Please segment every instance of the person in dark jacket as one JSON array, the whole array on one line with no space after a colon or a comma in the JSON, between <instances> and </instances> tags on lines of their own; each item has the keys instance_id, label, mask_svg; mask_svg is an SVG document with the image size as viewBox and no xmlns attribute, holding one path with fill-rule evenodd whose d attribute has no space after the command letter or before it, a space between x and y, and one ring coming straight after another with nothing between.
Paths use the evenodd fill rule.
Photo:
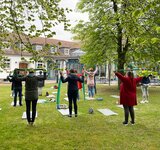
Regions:
<instances>
[{"instance_id":1,"label":"person in dark jacket","mask_svg":"<svg viewBox=\"0 0 160 150\"><path fill-rule=\"evenodd\" d=\"M17 94L19 97L19 105L22 106L22 81L17 81L15 78L17 77L15 76L22 77L22 75L20 75L18 70L14 70L13 76L9 75L8 77L7 75L7 79L11 82L12 82L12 87L14 95L14 105L12 106L16 107L17 101Z\"/></svg>"},{"instance_id":2,"label":"person in dark jacket","mask_svg":"<svg viewBox=\"0 0 160 150\"><path fill-rule=\"evenodd\" d=\"M72 102L74 103L74 107L75 117L77 117L77 108L78 110L77 106L77 102L78 90L77 81L82 82L83 84L84 80L84 73L82 74L82 78L80 78L75 74L74 69L71 69L69 74L68 74L67 78L64 79L62 72L60 72L61 78L62 83L68 82L68 93L67 91L69 102L69 117L72 117Z\"/></svg>"},{"instance_id":3,"label":"person in dark jacket","mask_svg":"<svg viewBox=\"0 0 160 150\"><path fill-rule=\"evenodd\" d=\"M35 121L36 111L36 107L38 99L38 81L45 80L46 78L46 71L44 71L44 73L43 77L39 77L35 75L34 74L34 70L32 69L30 69L28 75L24 77L17 77L17 79L15 80L21 81L25 81L25 96L26 108L27 120L29 125L33 125L34 121ZM31 103L32 105L32 118L30 115Z\"/></svg>"},{"instance_id":4,"label":"person in dark jacket","mask_svg":"<svg viewBox=\"0 0 160 150\"><path fill-rule=\"evenodd\" d=\"M143 97L142 101L139 103L148 103L149 101L148 102L149 94L148 90L150 81L149 77L151 76L144 76L141 82L142 98Z\"/></svg>"}]
</instances>

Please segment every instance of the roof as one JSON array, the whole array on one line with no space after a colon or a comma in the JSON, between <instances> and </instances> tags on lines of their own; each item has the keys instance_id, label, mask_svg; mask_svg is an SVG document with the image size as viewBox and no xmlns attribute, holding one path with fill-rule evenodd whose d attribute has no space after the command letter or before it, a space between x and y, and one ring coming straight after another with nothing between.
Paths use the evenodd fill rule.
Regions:
<instances>
[{"instance_id":1,"label":"roof","mask_svg":"<svg viewBox=\"0 0 160 150\"><path fill-rule=\"evenodd\" d=\"M44 45L46 44L59 46L59 48L63 48L64 47L71 49L72 50L81 48L80 47L80 43L78 42L65 41L61 40L48 38L40 37L34 37L36 38L29 39L31 44L34 45L34 44L37 45ZM26 51L20 52L22 51L14 50L12 47L11 49L7 49L5 50L5 54L10 55L17 55L28 56L32 56L32 54ZM10 35L13 41L14 37L15 39L18 38L14 35ZM27 42L27 39L23 36L22 38L24 42ZM60 53L62 52L59 51L60 55L62 55L64 55ZM15 42L16 44L16 40L14 40Z\"/></svg>"},{"instance_id":2,"label":"roof","mask_svg":"<svg viewBox=\"0 0 160 150\"><path fill-rule=\"evenodd\" d=\"M31 43L34 44L38 44L43 45L47 44L54 45L58 46L58 44L60 48L61 47L67 47L72 49L73 48L80 48L80 43L76 42L65 41L56 39L46 38L40 37L35 38L31 39ZM62 44L59 45L59 44L60 42Z\"/></svg>"}]
</instances>

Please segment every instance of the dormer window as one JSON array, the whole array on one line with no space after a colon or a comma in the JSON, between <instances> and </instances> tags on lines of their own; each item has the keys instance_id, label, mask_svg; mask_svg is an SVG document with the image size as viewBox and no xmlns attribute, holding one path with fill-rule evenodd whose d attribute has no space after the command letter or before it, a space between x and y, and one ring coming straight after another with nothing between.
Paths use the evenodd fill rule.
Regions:
<instances>
[{"instance_id":1,"label":"dormer window","mask_svg":"<svg viewBox=\"0 0 160 150\"><path fill-rule=\"evenodd\" d=\"M3 41L1 47L2 49L9 50L10 48L11 47L9 42L5 41Z\"/></svg>"},{"instance_id":2,"label":"dormer window","mask_svg":"<svg viewBox=\"0 0 160 150\"><path fill-rule=\"evenodd\" d=\"M16 43L16 47L20 49L24 49L25 47L24 43L18 42Z\"/></svg>"},{"instance_id":3,"label":"dormer window","mask_svg":"<svg viewBox=\"0 0 160 150\"><path fill-rule=\"evenodd\" d=\"M70 49L66 48L64 50L64 55L69 55L69 50Z\"/></svg>"},{"instance_id":4,"label":"dormer window","mask_svg":"<svg viewBox=\"0 0 160 150\"><path fill-rule=\"evenodd\" d=\"M39 51L43 49L43 46L41 45L33 45L33 49L37 51Z\"/></svg>"},{"instance_id":5,"label":"dormer window","mask_svg":"<svg viewBox=\"0 0 160 150\"><path fill-rule=\"evenodd\" d=\"M11 61L10 59L5 59L4 61L4 65L5 69L10 69Z\"/></svg>"},{"instance_id":6,"label":"dormer window","mask_svg":"<svg viewBox=\"0 0 160 150\"><path fill-rule=\"evenodd\" d=\"M41 45L36 45L36 49L37 51L42 50L43 46Z\"/></svg>"},{"instance_id":7,"label":"dormer window","mask_svg":"<svg viewBox=\"0 0 160 150\"><path fill-rule=\"evenodd\" d=\"M55 46L51 46L50 51L52 53L58 52L57 51L57 47Z\"/></svg>"}]
</instances>

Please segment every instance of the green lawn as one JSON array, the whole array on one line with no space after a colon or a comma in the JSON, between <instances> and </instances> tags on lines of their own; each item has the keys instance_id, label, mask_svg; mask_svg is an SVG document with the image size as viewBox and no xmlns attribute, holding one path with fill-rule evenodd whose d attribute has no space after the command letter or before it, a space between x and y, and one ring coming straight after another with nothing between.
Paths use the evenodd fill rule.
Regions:
<instances>
[{"instance_id":1,"label":"green lawn","mask_svg":"<svg viewBox=\"0 0 160 150\"><path fill-rule=\"evenodd\" d=\"M73 117L71 118L62 116L56 109L56 104L52 103L38 104L37 109L38 113L38 117L35 122L35 126L27 126L27 121L21 119L22 114L25 110L25 105L15 108L11 106L12 99L10 96L10 85L0 85L0 106L2 109L0 112L0 150L111 150L159 150L160 148L160 87L150 87L150 104L140 104L136 107L139 109L135 111L136 115L136 124L133 126L129 125L125 126L122 125L123 117L123 109L116 107L116 103L117 99L110 96L111 95L116 95L119 93L116 86L98 85L98 93L97 97L102 97L105 99L102 101L85 101L81 99L78 103L78 108L79 115L77 118ZM118 113L118 116L105 116L97 111L98 108L108 108ZM65 96L66 90L66 84L62 84L61 104L68 103L62 99L67 96ZM50 88L52 84L47 84L43 90L43 96L47 90L50 93L54 90ZM88 110L91 106L94 110L94 114L88 114ZM138 87L138 101L142 100L141 99L141 92Z\"/></svg>"}]
</instances>

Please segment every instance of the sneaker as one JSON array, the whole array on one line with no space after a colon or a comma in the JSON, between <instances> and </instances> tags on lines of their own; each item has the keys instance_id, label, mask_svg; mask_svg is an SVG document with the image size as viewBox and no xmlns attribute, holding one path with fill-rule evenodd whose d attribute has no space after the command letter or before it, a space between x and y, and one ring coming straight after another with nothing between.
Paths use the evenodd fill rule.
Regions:
<instances>
[{"instance_id":1,"label":"sneaker","mask_svg":"<svg viewBox=\"0 0 160 150\"><path fill-rule=\"evenodd\" d=\"M21 104L19 104L19 106L24 106Z\"/></svg>"},{"instance_id":2,"label":"sneaker","mask_svg":"<svg viewBox=\"0 0 160 150\"><path fill-rule=\"evenodd\" d=\"M130 120L131 125L135 125L135 122L131 121Z\"/></svg>"},{"instance_id":3,"label":"sneaker","mask_svg":"<svg viewBox=\"0 0 160 150\"><path fill-rule=\"evenodd\" d=\"M145 99L145 103L148 103L150 101L146 100Z\"/></svg>"},{"instance_id":4,"label":"sneaker","mask_svg":"<svg viewBox=\"0 0 160 150\"><path fill-rule=\"evenodd\" d=\"M72 117L72 115L68 115L68 117Z\"/></svg>"},{"instance_id":5,"label":"sneaker","mask_svg":"<svg viewBox=\"0 0 160 150\"><path fill-rule=\"evenodd\" d=\"M142 104L144 104L146 102L142 100L142 101L139 102Z\"/></svg>"},{"instance_id":6,"label":"sneaker","mask_svg":"<svg viewBox=\"0 0 160 150\"><path fill-rule=\"evenodd\" d=\"M76 115L75 113L75 117L78 117L77 113Z\"/></svg>"},{"instance_id":7,"label":"sneaker","mask_svg":"<svg viewBox=\"0 0 160 150\"><path fill-rule=\"evenodd\" d=\"M124 121L123 124L123 125L127 126L128 124L129 123Z\"/></svg>"}]
</instances>

